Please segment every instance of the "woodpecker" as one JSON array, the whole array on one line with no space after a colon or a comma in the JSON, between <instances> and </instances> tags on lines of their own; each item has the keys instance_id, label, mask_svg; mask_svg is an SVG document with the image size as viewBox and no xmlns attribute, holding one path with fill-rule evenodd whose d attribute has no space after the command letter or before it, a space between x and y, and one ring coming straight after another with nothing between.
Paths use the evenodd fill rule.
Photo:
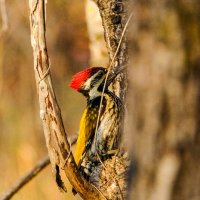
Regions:
<instances>
[{"instance_id":1,"label":"woodpecker","mask_svg":"<svg viewBox=\"0 0 200 200\"><path fill-rule=\"evenodd\" d=\"M101 112L98 125L96 129L100 105L101 97L106 76L107 69L100 67L93 67L84 70L74 75L69 85L73 89L81 93L86 97L87 101L87 105L84 111L80 122L80 126L75 153L75 161L79 169L88 177L89 177L93 170L95 166L100 160L98 159L105 160L110 155L112 156L117 150L120 137L118 125L121 118L121 112L122 104L120 100L109 88L109 86L113 79L113 77L108 79L103 96L103 99L101 107Z\"/></svg>"}]
</instances>

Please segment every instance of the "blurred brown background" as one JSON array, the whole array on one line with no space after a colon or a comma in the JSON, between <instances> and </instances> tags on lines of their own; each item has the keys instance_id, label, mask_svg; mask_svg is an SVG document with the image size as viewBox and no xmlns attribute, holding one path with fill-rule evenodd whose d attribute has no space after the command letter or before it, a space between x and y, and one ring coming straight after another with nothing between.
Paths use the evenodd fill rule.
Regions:
<instances>
[{"instance_id":1,"label":"blurred brown background","mask_svg":"<svg viewBox=\"0 0 200 200\"><path fill-rule=\"evenodd\" d=\"M40 119L37 98L33 69L33 61L32 50L30 42L29 15L28 0L6 0L6 8L8 20L8 30L1 35L0 40L0 138L0 194L6 190L21 176L26 172L40 159L47 154L47 151ZM56 93L63 117L66 129L68 134L77 133L79 125L79 120L85 105L85 99L79 94L71 90L68 86L69 80L74 73L84 68L89 66L89 42L85 14L85 2L80 0L69 1L61 0L47 2L47 42L48 50L52 66L51 70ZM28 199L32 200L49 199L66 199L72 197L70 189L68 194L61 194L58 189L52 177L50 166L49 166L12 198L16 200Z\"/></svg>"},{"instance_id":2,"label":"blurred brown background","mask_svg":"<svg viewBox=\"0 0 200 200\"><path fill-rule=\"evenodd\" d=\"M128 137L133 162L132 167L132 182L132 192L129 199L138 200L200 200L200 100L200 7L199 0L155 0L151 1L143 0L134 0L133 10L134 16L132 38L129 38L133 44L133 56L130 56L129 79L129 107L130 121L126 124L129 128L129 133Z\"/></svg>"},{"instance_id":3,"label":"blurred brown background","mask_svg":"<svg viewBox=\"0 0 200 200\"><path fill-rule=\"evenodd\" d=\"M169 199L167 195L165 199L159 189L160 183L160 178L169 176L158 175L156 170L165 156L172 157L167 152L173 152L181 167L174 185L173 192L176 200L190 199L193 194L193 199L198 200L200 192L199 188L200 182L199 164L200 140L199 133L200 127L199 123L200 65L200 30L199 19L200 7L199 0L176 0L153 1L139 0L133 2L134 14L132 31L130 37L133 55L129 67L129 87L132 94L130 101L133 105L129 111L133 116L128 137L131 148L136 155L138 164L140 178L136 190L134 199L145 199L152 192L152 200ZM8 21L8 29L0 35L0 194L5 191L47 153L43 132L39 115L39 110L33 70L33 59L30 41L28 0L6 0L6 6ZM97 15L98 11L92 2L79 0L68 1L64 0L47 1L47 45L52 67L51 69L53 81L59 105L60 105L66 130L69 135L77 133L79 128L79 121L85 105L85 99L79 94L71 90L68 86L71 76L78 71L89 66L104 66L108 63L106 48L103 38L101 20ZM67 194L60 193L53 179L50 166L49 166L12 198L16 200L69 199L79 199L72 196L70 186ZM155 191L160 194L155 199ZM143 176L144 171L148 173Z\"/></svg>"}]
</instances>

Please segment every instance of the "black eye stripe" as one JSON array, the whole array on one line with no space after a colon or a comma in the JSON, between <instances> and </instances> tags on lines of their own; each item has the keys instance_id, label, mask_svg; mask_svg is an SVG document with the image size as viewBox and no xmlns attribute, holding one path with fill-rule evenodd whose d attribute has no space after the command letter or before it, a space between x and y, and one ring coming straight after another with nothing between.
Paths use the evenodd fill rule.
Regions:
<instances>
[{"instance_id":1,"label":"black eye stripe","mask_svg":"<svg viewBox=\"0 0 200 200\"><path fill-rule=\"evenodd\" d=\"M91 80L91 86L94 87L97 82L101 79L104 74L104 72L103 71L99 71L99 72L96 77L93 78L93 80Z\"/></svg>"}]
</instances>

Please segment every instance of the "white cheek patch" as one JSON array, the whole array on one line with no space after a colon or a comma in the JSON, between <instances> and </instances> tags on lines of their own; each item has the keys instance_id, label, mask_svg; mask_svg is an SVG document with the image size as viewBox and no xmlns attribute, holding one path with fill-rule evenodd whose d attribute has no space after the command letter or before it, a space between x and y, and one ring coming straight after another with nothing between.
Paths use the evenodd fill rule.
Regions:
<instances>
[{"instance_id":1,"label":"white cheek patch","mask_svg":"<svg viewBox=\"0 0 200 200\"><path fill-rule=\"evenodd\" d=\"M93 79L90 78L88 79L87 80L84 84L84 90L89 90L91 86L91 80Z\"/></svg>"},{"instance_id":2,"label":"white cheek patch","mask_svg":"<svg viewBox=\"0 0 200 200\"><path fill-rule=\"evenodd\" d=\"M92 99L93 99L101 95L101 92L98 91L96 87L94 87L91 91L90 89L89 96L93 98L89 98Z\"/></svg>"}]
</instances>

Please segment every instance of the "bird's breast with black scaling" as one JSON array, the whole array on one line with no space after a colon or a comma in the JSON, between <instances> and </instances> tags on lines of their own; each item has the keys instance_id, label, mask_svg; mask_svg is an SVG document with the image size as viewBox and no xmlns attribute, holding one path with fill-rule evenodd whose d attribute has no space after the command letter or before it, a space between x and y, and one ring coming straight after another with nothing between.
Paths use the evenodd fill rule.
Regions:
<instances>
[{"instance_id":1,"label":"bird's breast with black scaling","mask_svg":"<svg viewBox=\"0 0 200 200\"><path fill-rule=\"evenodd\" d=\"M100 101L101 97L98 97L93 100L88 102L86 120L88 131L90 131L90 137L86 146L85 152L82 159L81 167L84 173L89 176L96 164L100 162L100 159L104 160L112 156L116 149L118 145L120 135L119 134L120 109L118 101L111 95L105 93L103 97L101 108L101 113L99 119L98 127L96 132L97 119L99 112Z\"/></svg>"}]
</instances>

